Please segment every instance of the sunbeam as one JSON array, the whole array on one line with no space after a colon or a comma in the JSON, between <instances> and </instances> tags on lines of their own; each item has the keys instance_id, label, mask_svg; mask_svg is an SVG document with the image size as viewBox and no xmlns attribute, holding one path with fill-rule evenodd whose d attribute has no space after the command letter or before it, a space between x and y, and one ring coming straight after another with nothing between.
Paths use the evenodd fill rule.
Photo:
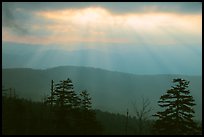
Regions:
<instances>
[{"instance_id":1,"label":"sunbeam","mask_svg":"<svg viewBox=\"0 0 204 137\"><path fill-rule=\"evenodd\" d=\"M37 64L34 66L39 66L38 59L41 63L42 58L46 58L41 54L48 52L49 47L54 47L57 49L68 53L63 53L66 57L70 56L67 60L75 56L69 54L69 52L75 51L80 53L82 51L86 53L74 58L75 61L67 61L66 66L69 64L82 65L103 68L120 71L125 71L133 73L139 73L138 70L144 73L181 73L181 64L183 64L182 67L186 66L190 55L193 59L191 67L200 64L200 60L201 52L200 52L202 41L201 43L202 14L198 11L194 12L190 12L172 11L159 10L160 5L151 6L149 5L144 6L145 9L151 8L149 10L133 11L119 12L115 12L114 9L108 8L102 4L92 4L78 8L62 6L64 8L47 8L50 7L29 10L20 4L14 6L13 10L7 6L8 10L5 11L4 22L9 20L10 26L2 25L2 41L23 44L27 44L28 46L39 45L46 47L39 50L28 63L26 66L28 67L32 64ZM27 27L28 33L25 35L17 35L17 32L10 28L12 25L12 20L18 27L20 22ZM9 12L14 17L10 19L6 16ZM33 16L27 21L25 20L28 15ZM57 60L58 56L52 56L52 59ZM183 63L180 64L176 58L179 58ZM141 50L142 54L138 54L139 50ZM142 57L143 61L138 60ZM179 49L182 53L178 53ZM174 49L178 51L173 52ZM121 62L118 60L124 60ZM60 61L61 63L66 61Z\"/></svg>"},{"instance_id":2,"label":"sunbeam","mask_svg":"<svg viewBox=\"0 0 204 137\"><path fill-rule=\"evenodd\" d=\"M2 130L3 134L49 134L59 135L84 134L88 135L107 134L130 135L161 134L164 128L168 134L202 134L202 10L202 3L198 2L53 2L2 2L2 87L3 120ZM159 116L157 121L154 116Z\"/></svg>"}]
</instances>

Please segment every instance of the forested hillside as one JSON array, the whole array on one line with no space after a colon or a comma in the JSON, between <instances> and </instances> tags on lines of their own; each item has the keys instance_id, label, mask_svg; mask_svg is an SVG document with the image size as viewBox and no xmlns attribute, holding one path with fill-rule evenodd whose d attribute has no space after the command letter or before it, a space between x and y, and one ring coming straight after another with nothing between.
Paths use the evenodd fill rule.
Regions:
<instances>
[{"instance_id":1,"label":"forested hillside","mask_svg":"<svg viewBox=\"0 0 204 137\"><path fill-rule=\"evenodd\" d=\"M202 119L202 77L200 76L169 75L137 75L104 70L100 69L85 67L63 66L65 67L60 67L42 70L30 69L2 69L2 83L3 87L8 88L15 88L16 93L21 96L25 98L31 99L35 101L42 101L43 97L48 95L50 92L51 80L54 80L54 82L58 82L60 80L70 78L74 85L74 90L78 93L84 89L88 90L92 96L93 100L93 108L111 112L116 113L125 114L128 107L130 115L134 116L133 103L137 103L137 107L142 105L142 98L150 100L154 113L158 110L157 102L160 96L171 86L172 79L178 77L189 80L190 82L189 88L195 100L196 106L195 105L196 115L196 119Z\"/></svg>"}]
</instances>

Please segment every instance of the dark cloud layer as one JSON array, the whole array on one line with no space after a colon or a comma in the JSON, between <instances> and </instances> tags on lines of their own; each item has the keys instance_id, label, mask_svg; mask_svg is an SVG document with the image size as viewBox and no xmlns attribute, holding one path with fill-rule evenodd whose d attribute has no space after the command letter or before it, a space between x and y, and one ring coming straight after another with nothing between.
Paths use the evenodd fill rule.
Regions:
<instances>
[{"instance_id":1,"label":"dark cloud layer","mask_svg":"<svg viewBox=\"0 0 204 137\"><path fill-rule=\"evenodd\" d=\"M31 11L46 10L53 10L69 8L75 8L73 9L79 8L92 7L94 6L103 7L109 10L110 12L118 14L129 13L141 13L154 11L163 12L172 12L186 14L193 14L202 13L202 3L196 2L8 2L3 2L2 7L2 27L6 27L14 32L18 34L24 35L25 34L29 34L28 31L29 29L25 26L25 22L27 23L30 19L31 17L32 19ZM19 14L19 12L16 12L16 9L22 9L26 11L28 11L28 13L23 13Z\"/></svg>"},{"instance_id":2,"label":"dark cloud layer","mask_svg":"<svg viewBox=\"0 0 204 137\"><path fill-rule=\"evenodd\" d=\"M148 10L152 10L151 6L152 8L153 6L154 10L164 12L171 12L190 13L201 13L202 11L202 3L198 2L25 2L17 3L19 2L15 2L13 3L9 3L9 5L13 5L11 6L25 9L30 10L48 10L55 9L74 8L80 8L94 6L98 6L103 7L108 9L112 12L118 13L137 12L148 12Z\"/></svg>"},{"instance_id":3,"label":"dark cloud layer","mask_svg":"<svg viewBox=\"0 0 204 137\"><path fill-rule=\"evenodd\" d=\"M23 35L28 33L27 29L19 22L17 21L18 19L16 18L18 18L15 13L13 9L17 8L15 6L11 4L3 3L2 8L2 26L7 28L18 34L19 34Z\"/></svg>"}]
</instances>

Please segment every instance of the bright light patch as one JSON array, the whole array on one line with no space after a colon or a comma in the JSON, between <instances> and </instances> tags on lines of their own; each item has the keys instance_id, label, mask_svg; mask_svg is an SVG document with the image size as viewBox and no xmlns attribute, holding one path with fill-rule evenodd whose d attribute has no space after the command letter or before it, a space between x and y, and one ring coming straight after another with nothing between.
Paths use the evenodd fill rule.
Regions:
<instances>
[{"instance_id":1,"label":"bright light patch","mask_svg":"<svg viewBox=\"0 0 204 137\"><path fill-rule=\"evenodd\" d=\"M161 12L133 13L115 14L108 10L104 8L100 7L87 7L89 8L73 9L51 10L46 10L36 11L32 13L33 17L31 22L30 20L30 31L31 33L27 36L23 36L17 35L8 30L3 28L3 35L2 40L7 41L18 42L32 44L32 43L37 44L47 45L52 44L63 45L67 45L71 43L98 43L96 42L105 43L131 43L135 45L140 45L145 42L147 44L161 45L170 44L174 45L178 44L178 40L173 38L177 36L182 37L182 40L186 39L186 43L200 43L201 40L200 37L202 34L202 15L198 14L189 14ZM25 12L25 10L18 10L18 12ZM185 37L192 37L191 41ZM38 35L41 33L45 33L47 35ZM38 20L44 21L45 23L38 22Z\"/></svg>"},{"instance_id":2,"label":"bright light patch","mask_svg":"<svg viewBox=\"0 0 204 137\"><path fill-rule=\"evenodd\" d=\"M39 7L31 6L33 9L15 4L4 8L2 16L2 42L21 44L26 46L35 45L42 46L28 63L26 67L32 66L32 64L37 64L44 58L44 54L53 48L65 52L64 55L68 54L69 56L64 57L66 63L70 63L69 59L73 60L72 66L78 61L79 65L83 65L127 72L138 72L140 71L146 73L150 72L159 73L171 72L172 73L183 72L183 66L192 72L198 68L199 72L202 64L200 59L202 44L202 13L194 9L194 5L189 11L185 10L189 8L180 2L180 6L168 4L165 7L159 4L142 4L139 9L137 3L135 9L131 9L127 8L122 11L122 7L129 7L122 5L109 5L109 8L103 5L93 3L88 6L90 7L84 6L73 5L58 7L59 6L53 7L50 5ZM70 55L69 55L69 51L83 51L82 55L78 53L76 58ZM57 57L62 55L58 54L51 59L59 58ZM163 9L171 5L172 9ZM97 51L96 54L91 51ZM120 9L121 11L117 11L116 9ZM48 51L43 50L48 48Z\"/></svg>"},{"instance_id":3,"label":"bright light patch","mask_svg":"<svg viewBox=\"0 0 204 137\"><path fill-rule=\"evenodd\" d=\"M36 12L36 15L41 16L44 18L50 19L56 22L63 22L72 24L79 25L78 27L80 27L80 25L90 25L99 26L103 28L110 27L119 26L125 29L124 27L127 26L131 27L135 29L145 30L146 29L153 29L161 25L166 27L177 26L184 30L191 30L198 31L200 30L201 20L201 16L199 15L187 15L168 13L142 13L120 14L113 14L110 12L102 8L94 8L89 7L91 8L79 9L72 9L56 11L42 11ZM189 25L194 25L193 30L191 26Z\"/></svg>"}]
</instances>

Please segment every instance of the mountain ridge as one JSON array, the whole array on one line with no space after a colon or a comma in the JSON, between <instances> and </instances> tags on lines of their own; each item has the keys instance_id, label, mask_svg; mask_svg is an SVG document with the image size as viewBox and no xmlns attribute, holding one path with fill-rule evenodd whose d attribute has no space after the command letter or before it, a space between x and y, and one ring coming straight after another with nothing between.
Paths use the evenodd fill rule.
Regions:
<instances>
[{"instance_id":1,"label":"mountain ridge","mask_svg":"<svg viewBox=\"0 0 204 137\"><path fill-rule=\"evenodd\" d=\"M58 66L47 68L39 68L23 67L2 67L2 69L23 69L38 70L51 70L60 68L73 67L78 68L76 67L91 69L95 69L103 71L107 71L112 72L121 73L129 75L144 76L164 76L162 75L166 76L169 75L173 76L171 75L182 76L189 76L194 77L192 76L198 77L202 77L202 75L188 74L138 74L129 72L125 72L114 70L106 69L97 67L85 66L69 65L64 66L62 65L63 66Z\"/></svg>"},{"instance_id":2,"label":"mountain ridge","mask_svg":"<svg viewBox=\"0 0 204 137\"><path fill-rule=\"evenodd\" d=\"M151 47L141 46L125 45L117 45L117 49L115 46L111 48L110 47L96 50L96 49L67 50L56 47L58 46L50 47L43 47L35 45L31 46L24 44L17 44L4 42L2 48L3 51L2 56L2 64L3 68L14 68L18 67L23 68L28 68L44 69L54 67L67 65L72 66L82 66L102 68L108 70L116 71L121 72L126 72L136 74L171 74L198 75L202 75L202 59L197 57L202 53L197 54L193 54L191 50L182 51L188 56L181 55L179 49L177 49L176 52L174 47L170 47L166 49L160 48L159 49Z\"/></svg>"},{"instance_id":3,"label":"mountain ridge","mask_svg":"<svg viewBox=\"0 0 204 137\"><path fill-rule=\"evenodd\" d=\"M15 88L17 93L21 96L35 100L42 100L42 98L50 93L50 83L52 79L57 83L58 82L65 79L70 78L74 84L74 88L77 93L85 89L89 92L93 100L93 107L102 109L106 111L113 112L118 112L124 114L128 107L130 110L130 114L135 113L131 109L133 107L132 104L135 100L141 107L141 96L148 99L153 103L151 104L157 111L158 109L157 102L160 96L166 92L173 85L172 80L174 78L180 77L190 81L190 90L196 101L197 105L196 111L200 111L197 113L197 117L201 117L202 112L200 112L202 109L202 76L169 75L138 75L127 73L108 71L102 69L86 67L68 66L53 67L55 68L45 69L20 68L16 69L12 68L8 69L2 69L2 82L3 86Z\"/></svg>"}]
</instances>

